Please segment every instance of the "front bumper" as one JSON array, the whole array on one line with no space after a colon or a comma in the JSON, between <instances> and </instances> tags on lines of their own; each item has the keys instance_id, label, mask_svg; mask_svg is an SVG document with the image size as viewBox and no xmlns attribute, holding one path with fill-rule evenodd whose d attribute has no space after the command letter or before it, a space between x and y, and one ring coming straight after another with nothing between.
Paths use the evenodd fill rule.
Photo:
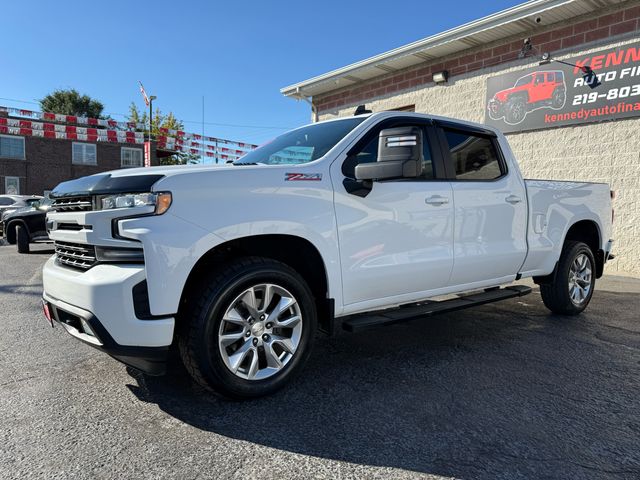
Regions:
<instances>
[{"instance_id":1,"label":"front bumper","mask_svg":"<svg viewBox=\"0 0 640 480\"><path fill-rule=\"evenodd\" d=\"M169 346L172 342L175 322L174 317L137 316L134 301L134 288L146 280L144 265L114 264L99 264L85 271L73 269L59 265L54 256L46 262L43 271L44 301L52 307L54 320L63 325L68 332L78 339L103 351L123 362L149 373L156 374L162 373L164 366L160 367L156 364L163 363ZM87 325L89 332L85 332Z\"/></svg>"},{"instance_id":2,"label":"front bumper","mask_svg":"<svg viewBox=\"0 0 640 480\"><path fill-rule=\"evenodd\" d=\"M501 102L494 98L489 101L488 108L491 117L495 119L499 118L504 115L504 103Z\"/></svg>"},{"instance_id":3,"label":"front bumper","mask_svg":"<svg viewBox=\"0 0 640 480\"><path fill-rule=\"evenodd\" d=\"M108 332L98 318L90 312L78 308L56 299L51 298L45 294L43 300L46 309L53 320L65 328L68 333L79 340L107 354L121 362L151 375L163 375L166 371L166 366L169 350L169 346L159 347L126 346L118 344Z\"/></svg>"}]
</instances>

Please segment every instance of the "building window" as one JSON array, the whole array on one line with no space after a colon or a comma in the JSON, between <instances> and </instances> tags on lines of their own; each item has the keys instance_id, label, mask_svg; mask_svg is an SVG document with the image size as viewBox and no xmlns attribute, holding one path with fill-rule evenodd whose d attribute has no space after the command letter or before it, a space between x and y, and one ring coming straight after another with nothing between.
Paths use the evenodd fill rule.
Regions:
<instances>
[{"instance_id":1,"label":"building window","mask_svg":"<svg viewBox=\"0 0 640 480\"><path fill-rule=\"evenodd\" d=\"M122 147L121 150L121 167L143 167L143 151L142 149Z\"/></svg>"},{"instance_id":2,"label":"building window","mask_svg":"<svg viewBox=\"0 0 640 480\"><path fill-rule=\"evenodd\" d=\"M96 165L97 163L96 144L80 143L76 143L75 141L72 145L72 163L75 164Z\"/></svg>"},{"instance_id":3,"label":"building window","mask_svg":"<svg viewBox=\"0 0 640 480\"><path fill-rule=\"evenodd\" d=\"M0 135L0 158L9 158L25 160L25 142L24 137L12 136L8 136Z\"/></svg>"},{"instance_id":4,"label":"building window","mask_svg":"<svg viewBox=\"0 0 640 480\"><path fill-rule=\"evenodd\" d=\"M20 184L19 177L7 176L5 179L5 193L8 195L20 195Z\"/></svg>"}]
</instances>

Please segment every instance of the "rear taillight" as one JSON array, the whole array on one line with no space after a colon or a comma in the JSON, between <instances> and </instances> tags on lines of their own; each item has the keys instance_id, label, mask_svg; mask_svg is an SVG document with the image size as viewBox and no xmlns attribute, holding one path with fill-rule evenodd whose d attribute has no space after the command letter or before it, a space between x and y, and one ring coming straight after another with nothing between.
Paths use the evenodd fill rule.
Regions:
<instances>
[{"instance_id":1,"label":"rear taillight","mask_svg":"<svg viewBox=\"0 0 640 480\"><path fill-rule=\"evenodd\" d=\"M611 221L613 225L614 218L614 214L615 210L613 206L613 203L615 199L616 193L615 195L615 191L611 190L610 191L610 195L612 206Z\"/></svg>"}]
</instances>

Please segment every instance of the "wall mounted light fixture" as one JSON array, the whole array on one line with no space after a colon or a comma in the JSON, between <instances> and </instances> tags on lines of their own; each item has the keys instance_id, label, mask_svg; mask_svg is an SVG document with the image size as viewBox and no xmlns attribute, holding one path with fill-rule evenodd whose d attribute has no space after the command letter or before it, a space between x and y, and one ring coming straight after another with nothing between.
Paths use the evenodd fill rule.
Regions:
<instances>
[{"instance_id":1,"label":"wall mounted light fixture","mask_svg":"<svg viewBox=\"0 0 640 480\"><path fill-rule=\"evenodd\" d=\"M445 83L448 81L449 73L447 70L442 70L444 71L437 72L433 74L433 81L437 84Z\"/></svg>"}]
</instances>

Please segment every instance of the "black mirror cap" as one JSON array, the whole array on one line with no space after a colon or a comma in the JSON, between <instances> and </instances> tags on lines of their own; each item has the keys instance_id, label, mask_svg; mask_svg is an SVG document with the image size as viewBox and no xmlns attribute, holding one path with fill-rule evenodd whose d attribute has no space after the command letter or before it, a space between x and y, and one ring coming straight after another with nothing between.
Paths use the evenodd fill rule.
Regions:
<instances>
[{"instance_id":1,"label":"black mirror cap","mask_svg":"<svg viewBox=\"0 0 640 480\"><path fill-rule=\"evenodd\" d=\"M416 178L423 174L423 130L416 126L384 129L380 132L379 137L377 162L360 164L355 167L355 175L357 180L379 180L397 178Z\"/></svg>"}]
</instances>

